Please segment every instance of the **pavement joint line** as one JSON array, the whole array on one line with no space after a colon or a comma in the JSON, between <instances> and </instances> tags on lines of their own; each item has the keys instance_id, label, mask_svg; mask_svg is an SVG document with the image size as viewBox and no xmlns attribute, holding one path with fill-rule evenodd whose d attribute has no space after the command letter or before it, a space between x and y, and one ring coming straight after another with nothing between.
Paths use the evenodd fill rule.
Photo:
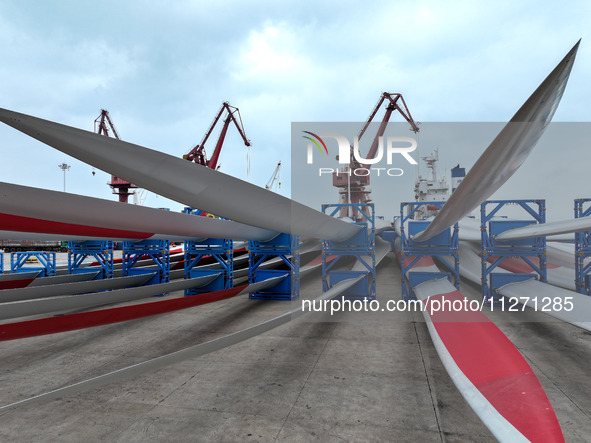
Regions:
<instances>
[{"instance_id":1,"label":"pavement joint line","mask_svg":"<svg viewBox=\"0 0 591 443\"><path fill-rule=\"evenodd\" d=\"M526 354L524 350L520 349L514 342L514 344L519 351L526 359L532 368L537 372L544 375L545 378L558 390L578 409L581 413L591 421L591 416L582 409L577 402L574 401L559 385L555 382Z\"/></svg>"},{"instance_id":2,"label":"pavement joint line","mask_svg":"<svg viewBox=\"0 0 591 443\"><path fill-rule=\"evenodd\" d=\"M434 389L431 385L430 379L425 360L423 349L419 335L417 329L417 323L414 317L416 313L412 313L413 321L413 326L421 359L429 393L431 400L439 434L442 443L444 443L445 439L443 431L441 427L439 414L434 393Z\"/></svg>"},{"instance_id":3,"label":"pavement joint line","mask_svg":"<svg viewBox=\"0 0 591 443\"><path fill-rule=\"evenodd\" d=\"M172 395L182 388L188 383L196 377L202 372L203 372L203 368L200 368L198 371L190 376L183 382L175 388L167 395L165 396L154 405L150 410L151 411L155 409L159 406L165 401ZM207 365L210 366L212 365Z\"/></svg>"},{"instance_id":4,"label":"pavement joint line","mask_svg":"<svg viewBox=\"0 0 591 443\"><path fill-rule=\"evenodd\" d=\"M334 333L334 332L339 322L327 323L332 326L332 330L329 336L326 340L315 362L302 386L288 413L283 421L279 430L273 441L276 442L283 429L293 410L308 382L317 365Z\"/></svg>"}]
</instances>

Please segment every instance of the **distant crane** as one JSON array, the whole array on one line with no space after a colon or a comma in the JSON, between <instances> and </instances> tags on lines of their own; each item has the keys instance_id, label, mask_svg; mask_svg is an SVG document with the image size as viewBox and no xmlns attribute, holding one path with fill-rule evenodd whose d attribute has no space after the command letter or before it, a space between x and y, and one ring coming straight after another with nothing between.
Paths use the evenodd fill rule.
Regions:
<instances>
[{"instance_id":1,"label":"distant crane","mask_svg":"<svg viewBox=\"0 0 591 443\"><path fill-rule=\"evenodd\" d=\"M94 120L94 131L98 134L109 137L109 129L110 129L114 137L119 140L120 138L118 133L111 119L107 110L102 109L100 115ZM129 189L134 189L139 187L127 181L112 175L111 178L111 182L107 184L112 188L114 194L118 194L120 202L128 203L129 196L134 194L134 192L130 192Z\"/></svg>"},{"instance_id":2,"label":"distant crane","mask_svg":"<svg viewBox=\"0 0 591 443\"><path fill-rule=\"evenodd\" d=\"M272 176L267 184L266 183L265 189L270 190L275 192L276 190L275 185L277 185L277 189L281 187L280 176L281 165L281 161L279 161Z\"/></svg>"},{"instance_id":3,"label":"distant crane","mask_svg":"<svg viewBox=\"0 0 591 443\"><path fill-rule=\"evenodd\" d=\"M142 206L147 196L146 191L145 189L141 189L137 191L134 191L133 196L133 200L134 200L133 204Z\"/></svg>"},{"instance_id":4,"label":"distant crane","mask_svg":"<svg viewBox=\"0 0 591 443\"><path fill-rule=\"evenodd\" d=\"M184 159L188 160L215 170L218 168L218 160L230 122L234 122L237 129L244 142L245 146L250 147L251 143L246 137L240 113L238 108L232 106L227 102L223 102L222 106L213 121L206 133L201 142L193 148L187 154L183 155ZM222 129L216 145L210 158L208 160L205 148L205 144L210 136L225 110L228 115L225 117ZM249 173L249 164L247 168Z\"/></svg>"},{"instance_id":5,"label":"distant crane","mask_svg":"<svg viewBox=\"0 0 591 443\"><path fill-rule=\"evenodd\" d=\"M350 161L348 165L336 172L333 172L333 185L339 189L340 203L366 203L371 202L370 193L372 192L367 187L370 183L370 175L356 175L349 172L359 168L369 168L371 165L363 165L356 161L353 155L353 146L351 146ZM386 111L369 151L365 159L374 159L378 149L379 138L383 136L390 118L393 111L397 110L410 125L413 132L419 132L418 124L414 121L402 96L400 93L391 93L383 92L378 102L372 111L358 135L359 142L383 103L387 101ZM349 216L348 208L343 208L340 212L340 216ZM353 218L360 220L356 209L353 207Z\"/></svg>"}]
</instances>

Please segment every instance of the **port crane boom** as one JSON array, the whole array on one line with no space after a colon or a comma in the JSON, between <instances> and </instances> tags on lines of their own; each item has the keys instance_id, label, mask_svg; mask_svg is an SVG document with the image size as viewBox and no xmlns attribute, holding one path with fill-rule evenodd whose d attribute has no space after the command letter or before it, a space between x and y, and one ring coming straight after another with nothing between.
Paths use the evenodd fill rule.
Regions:
<instances>
[{"instance_id":1,"label":"port crane boom","mask_svg":"<svg viewBox=\"0 0 591 443\"><path fill-rule=\"evenodd\" d=\"M353 151L353 146L351 146L349 164L343 168L333 173L333 185L339 189L339 199L340 203L367 203L371 202L370 193L372 192L367 187L370 183L370 175L355 175L350 172L360 168L369 168L370 165L361 164L354 158ZM418 125L413 119L401 93L393 93L383 92L357 137L360 141L382 105L386 102L386 111L367 155L365 159L373 159L377 152L380 139L384 134L393 111L398 111L402 116L410 125L410 130L416 133L419 131ZM342 208L340 216L348 216L348 208ZM353 217L357 219L357 210L353 209Z\"/></svg>"},{"instance_id":2,"label":"port crane boom","mask_svg":"<svg viewBox=\"0 0 591 443\"><path fill-rule=\"evenodd\" d=\"M275 183L277 183L277 187L281 187L280 176L281 165L281 161L279 161L276 167L272 176L268 182L265 187L265 189L269 190L273 190Z\"/></svg>"},{"instance_id":3,"label":"port crane boom","mask_svg":"<svg viewBox=\"0 0 591 443\"><path fill-rule=\"evenodd\" d=\"M109 137L109 129L111 132L113 137L119 140L120 138L118 133L111 119L108 111L102 108L100 115L94 120L94 129L95 133ZM112 188L114 194L118 195L120 202L128 203L129 196L135 193L129 189L136 189L137 186L127 181L112 175L111 178L111 182L107 184Z\"/></svg>"},{"instance_id":4,"label":"port crane boom","mask_svg":"<svg viewBox=\"0 0 591 443\"><path fill-rule=\"evenodd\" d=\"M205 134L201 142L193 148L186 154L182 157L185 159L207 167L216 170L219 157L229 125L233 122L247 147L251 146L251 142L246 137L240 113L238 108L231 106L228 102L224 102L209 128ZM211 157L208 160L205 148L205 144L209 138L215 127L225 111L227 112L220 135Z\"/></svg>"}]
</instances>

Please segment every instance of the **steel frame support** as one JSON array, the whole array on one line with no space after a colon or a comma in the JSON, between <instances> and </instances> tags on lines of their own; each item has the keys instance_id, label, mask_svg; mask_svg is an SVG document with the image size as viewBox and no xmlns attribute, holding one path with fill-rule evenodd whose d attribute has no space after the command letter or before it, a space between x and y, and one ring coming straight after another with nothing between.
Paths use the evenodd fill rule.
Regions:
<instances>
[{"instance_id":1,"label":"steel frame support","mask_svg":"<svg viewBox=\"0 0 591 443\"><path fill-rule=\"evenodd\" d=\"M4 271L4 253L2 252L0 252L0 273L1 275Z\"/></svg>"},{"instance_id":2,"label":"steel frame support","mask_svg":"<svg viewBox=\"0 0 591 443\"><path fill-rule=\"evenodd\" d=\"M376 270L375 247L375 208L373 203L350 203L346 204L322 204L322 212L333 217L338 214L347 212L349 208L353 208L353 212L358 214L362 221L354 222L363 228L352 237L344 241L322 240L322 289L324 293L340 281L364 275L364 278L346 291L341 295L353 299L361 299L374 300L376 296ZM366 270L356 271L333 271L334 266L344 257L354 257ZM337 257L328 262L329 257Z\"/></svg>"},{"instance_id":3,"label":"steel frame support","mask_svg":"<svg viewBox=\"0 0 591 443\"><path fill-rule=\"evenodd\" d=\"M400 207L400 216L398 220L400 224L401 252L400 260L402 297L403 301L417 299L412 288L425 281L440 278L447 278L459 291L460 283L459 240L459 227L458 223L439 234L424 242L414 242L414 237L426 229L431 221L414 219L418 209L424 206L434 206L440 210L446 202L442 201L426 201L424 202L401 202ZM449 272L431 272L411 271L422 257L431 257L438 258L441 263L448 268ZM448 264L442 257L450 257L454 260L452 265ZM408 207L406 215L404 209ZM411 258L409 263L406 258Z\"/></svg>"},{"instance_id":4,"label":"steel frame support","mask_svg":"<svg viewBox=\"0 0 591 443\"><path fill-rule=\"evenodd\" d=\"M184 271L185 279L193 278L220 273L220 269L198 269L197 266L200 260L206 256L211 256L215 261L221 265L222 274L204 287L187 289L185 291L185 296L232 288L233 286L233 240L225 239L208 238L200 241L184 241ZM200 216L213 216L213 215L192 207L185 207L182 213Z\"/></svg>"},{"instance_id":5,"label":"steel frame support","mask_svg":"<svg viewBox=\"0 0 591 443\"><path fill-rule=\"evenodd\" d=\"M282 233L272 239L267 241L249 241L249 283L254 283L274 277L285 275L286 277L275 286L249 294L249 299L284 300L294 300L299 298L300 284L300 271L299 236ZM283 263L287 266L288 270L263 269L259 269L262 263L271 258L279 257Z\"/></svg>"},{"instance_id":6,"label":"steel frame support","mask_svg":"<svg viewBox=\"0 0 591 443\"><path fill-rule=\"evenodd\" d=\"M68 241L68 274L75 274L91 272L95 272L99 269L101 270L95 279L104 279L113 277L113 241L80 241L82 242ZM88 257L93 257L98 263L100 267L82 267L82 263Z\"/></svg>"},{"instance_id":7,"label":"steel frame support","mask_svg":"<svg viewBox=\"0 0 591 443\"><path fill-rule=\"evenodd\" d=\"M580 232L576 232L574 237L575 245L575 277L576 291L582 294L591 295L591 279L589 275L591 272L591 262L585 263L586 259L591 256L591 231L584 231ZM586 217L591 216L591 205L587 205L591 202L591 198L580 198L574 200L574 214L575 218Z\"/></svg>"},{"instance_id":8,"label":"steel frame support","mask_svg":"<svg viewBox=\"0 0 591 443\"><path fill-rule=\"evenodd\" d=\"M491 200L481 203L481 276L482 294L484 301L488 304L497 305L501 303L501 296L496 291L499 287L512 281L522 281L525 275L533 276L543 282L547 282L546 237L541 237L501 242L495 240L495 236L507 230L539 223L546 223L546 213L545 200L528 199L530 200ZM507 257L513 257L521 259L534 270L534 274L517 274L495 273L493 272ZM522 220L493 220L500 210L508 205L517 206L523 209L530 219ZM487 213L487 206L493 206L492 210ZM537 257L538 264L534 263L532 257Z\"/></svg>"},{"instance_id":9,"label":"steel frame support","mask_svg":"<svg viewBox=\"0 0 591 443\"><path fill-rule=\"evenodd\" d=\"M34 271L41 271L39 277L54 276L56 272L56 253L52 251L30 251L26 252L11 252L11 273L18 273ZM32 267L25 267L26 261L32 257L36 258L42 266Z\"/></svg>"},{"instance_id":10,"label":"steel frame support","mask_svg":"<svg viewBox=\"0 0 591 443\"><path fill-rule=\"evenodd\" d=\"M381 239L390 243L391 247L391 251L395 251L395 242L398 237L398 236L395 230L389 230L382 232L378 235ZM396 219L399 217L394 217L394 223L396 223Z\"/></svg>"},{"instance_id":11,"label":"steel frame support","mask_svg":"<svg viewBox=\"0 0 591 443\"><path fill-rule=\"evenodd\" d=\"M213 281L205 286L199 288L185 289L185 296L226 289L233 288L233 241L226 239L217 239L210 238L200 241L185 241L184 246L184 265L185 279L195 278L216 273L220 273L220 269L200 269L196 267L202 258L209 256L221 265L222 274Z\"/></svg>"},{"instance_id":12,"label":"steel frame support","mask_svg":"<svg viewBox=\"0 0 591 443\"><path fill-rule=\"evenodd\" d=\"M133 268L139 259L150 258L158 267L155 276L145 284L156 284L170 282L170 241L166 240L143 240L135 242L127 241L123 242L123 276L153 273L154 269L145 269Z\"/></svg>"}]
</instances>

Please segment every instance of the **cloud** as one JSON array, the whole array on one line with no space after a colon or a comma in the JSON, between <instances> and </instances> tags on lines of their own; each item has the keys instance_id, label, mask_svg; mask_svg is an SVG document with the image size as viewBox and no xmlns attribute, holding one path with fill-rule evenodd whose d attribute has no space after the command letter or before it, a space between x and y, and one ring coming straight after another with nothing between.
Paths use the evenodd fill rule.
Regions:
<instances>
[{"instance_id":1,"label":"cloud","mask_svg":"<svg viewBox=\"0 0 591 443\"><path fill-rule=\"evenodd\" d=\"M322 3L302 2L176 2L165 7L155 2L117 2L106 0L98 7L75 1L46 2L6 1L0 14L0 59L0 105L90 130L101 108L109 109L123 139L180 156L199 142L223 100L241 109L247 135L252 141L252 181L265 185L279 160L283 160L283 191L289 193L290 129L292 121L364 121L382 91L402 92L414 118L419 121L506 121L579 37L584 39L570 83L555 118L561 120L587 120L591 92L585 82L591 72L591 46L586 44L591 6L582 1L559 6L549 2L470 2L377 2L370 8L357 2ZM60 189L62 176L56 166L65 159L54 151L7 128L0 128L0 147L4 161L13 167L2 178L17 183ZM77 192L111 198L105 177L90 180L90 168L74 162L68 176ZM231 128L220 161L225 172L245 178L245 147ZM439 154L454 165L473 154L451 150Z\"/></svg>"}]
</instances>

